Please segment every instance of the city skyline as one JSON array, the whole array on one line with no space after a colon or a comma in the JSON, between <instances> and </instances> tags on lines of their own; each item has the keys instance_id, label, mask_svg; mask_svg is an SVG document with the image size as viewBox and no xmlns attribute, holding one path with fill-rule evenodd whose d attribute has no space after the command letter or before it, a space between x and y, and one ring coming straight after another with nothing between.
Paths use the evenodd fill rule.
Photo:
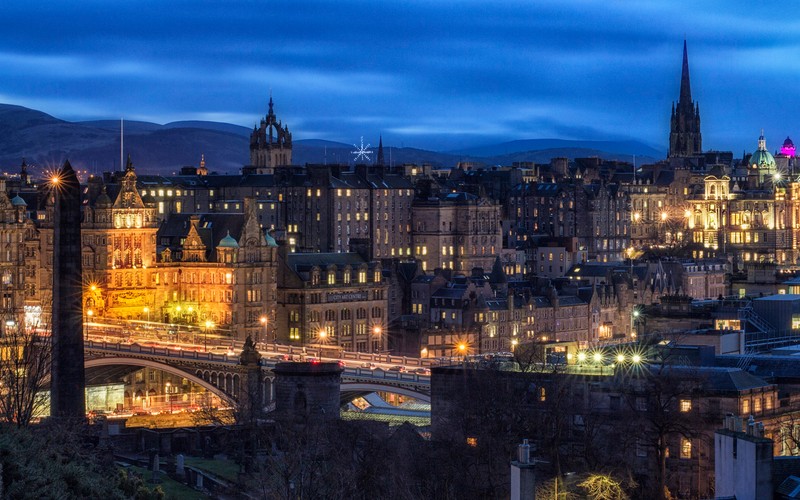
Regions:
<instances>
[{"instance_id":1,"label":"city skyline","mask_svg":"<svg viewBox=\"0 0 800 500\"><path fill-rule=\"evenodd\" d=\"M374 143L381 134L385 144L443 150L509 140L543 138L598 140L637 139L666 152L670 104L677 100L683 39L688 40L693 96L700 106L705 149L752 151L763 127L769 150L777 150L785 137L797 134L791 119L794 100L791 58L796 44L776 2L755 10L743 3L710 2L687 7L664 2L635 7L620 3L604 4L602 12L585 2L509 3L490 5L474 2L456 6L440 2L397 5L359 2L279 4L267 12L259 3L116 3L112 12L96 4L53 3L45 13L23 2L13 2L5 8L0 67L10 77L0 82L0 102L28 106L67 120L112 119L146 120L161 123L180 120L213 120L251 127L265 110L270 91L275 99L277 112L298 139L326 139L355 144L361 136ZM780 20L788 29L743 30L742 26L771 25Z\"/></svg>"}]
</instances>

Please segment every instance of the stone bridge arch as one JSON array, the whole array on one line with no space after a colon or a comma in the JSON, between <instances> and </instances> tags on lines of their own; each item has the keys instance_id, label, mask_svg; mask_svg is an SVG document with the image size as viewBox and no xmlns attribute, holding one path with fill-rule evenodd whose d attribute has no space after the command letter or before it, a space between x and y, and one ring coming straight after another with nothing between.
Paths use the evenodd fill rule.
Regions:
<instances>
[{"instance_id":1,"label":"stone bridge arch","mask_svg":"<svg viewBox=\"0 0 800 500\"><path fill-rule=\"evenodd\" d=\"M349 394L359 394L377 392L387 392L397 394L414 398L427 403L431 401L430 395L420 391L400 386L370 382L341 382L341 391L342 395Z\"/></svg>"},{"instance_id":2,"label":"stone bridge arch","mask_svg":"<svg viewBox=\"0 0 800 500\"><path fill-rule=\"evenodd\" d=\"M115 366L122 365L135 366L160 370L186 379L206 389L224 401L232 405L236 403L233 396L225 391L200 377L195 374L197 370L188 371L168 364L152 360L132 357L101 357L99 358L86 359L84 365L85 369L107 366Z\"/></svg>"}]
</instances>

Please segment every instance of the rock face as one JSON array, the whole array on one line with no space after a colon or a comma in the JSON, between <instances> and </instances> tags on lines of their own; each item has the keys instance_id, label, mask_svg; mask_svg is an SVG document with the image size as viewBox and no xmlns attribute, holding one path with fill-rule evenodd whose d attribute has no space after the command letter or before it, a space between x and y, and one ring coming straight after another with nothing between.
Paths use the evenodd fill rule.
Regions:
<instances>
[{"instance_id":1,"label":"rock face","mask_svg":"<svg viewBox=\"0 0 800 500\"><path fill-rule=\"evenodd\" d=\"M339 418L340 406L340 388L342 368L336 363L287 362L277 364L274 370L276 377L275 384L276 412L278 416L286 418L318 420L335 420Z\"/></svg>"},{"instance_id":2,"label":"rock face","mask_svg":"<svg viewBox=\"0 0 800 500\"><path fill-rule=\"evenodd\" d=\"M75 172L67 160L52 182L54 201L53 240L54 244L52 326L51 411L51 416L68 419L85 419L85 385L82 304L81 216L80 186Z\"/></svg>"}]
</instances>

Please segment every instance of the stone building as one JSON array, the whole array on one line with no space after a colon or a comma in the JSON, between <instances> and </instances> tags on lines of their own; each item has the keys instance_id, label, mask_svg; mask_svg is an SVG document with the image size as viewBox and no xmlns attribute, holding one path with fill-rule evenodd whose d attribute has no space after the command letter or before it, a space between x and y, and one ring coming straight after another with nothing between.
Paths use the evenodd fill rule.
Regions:
<instances>
[{"instance_id":1,"label":"stone building","mask_svg":"<svg viewBox=\"0 0 800 500\"><path fill-rule=\"evenodd\" d=\"M242 340L248 336L256 340L271 341L275 340L275 324L274 305L277 299L277 244L269 235L265 235L257 220L254 200L246 199L244 214L224 214L174 215L158 229L159 261L154 279L154 309L162 321L191 324L203 327L209 320L214 328L229 330L234 338Z\"/></svg>"},{"instance_id":2,"label":"stone building","mask_svg":"<svg viewBox=\"0 0 800 500\"><path fill-rule=\"evenodd\" d=\"M413 233L413 257L420 261L425 272L437 268L449 269L464 273L470 273L474 268L491 269L502 247L502 227L500 221L500 207L488 199L462 192L460 193L432 194L426 197L418 196L412 203Z\"/></svg>"},{"instance_id":3,"label":"stone building","mask_svg":"<svg viewBox=\"0 0 800 500\"><path fill-rule=\"evenodd\" d=\"M250 139L250 164L242 169L242 174L272 174L277 167L292 165L292 136L287 127L275 116L272 97L270 95L268 113L261 121L259 126L254 126Z\"/></svg>"},{"instance_id":4,"label":"stone building","mask_svg":"<svg viewBox=\"0 0 800 500\"><path fill-rule=\"evenodd\" d=\"M336 346L349 351L368 352L379 352L387 349L387 285L384 281L380 262L369 261L357 253L291 253L284 246L279 258L277 313L277 338L279 342L300 345L318 345Z\"/></svg>"}]
</instances>

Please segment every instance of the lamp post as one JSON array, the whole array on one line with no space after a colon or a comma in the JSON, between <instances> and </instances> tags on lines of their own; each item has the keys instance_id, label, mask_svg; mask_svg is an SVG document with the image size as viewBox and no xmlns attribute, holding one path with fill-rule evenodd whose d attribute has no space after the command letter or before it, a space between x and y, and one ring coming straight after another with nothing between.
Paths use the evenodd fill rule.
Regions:
<instances>
[{"instance_id":1,"label":"lamp post","mask_svg":"<svg viewBox=\"0 0 800 500\"><path fill-rule=\"evenodd\" d=\"M92 318L94 313L92 309L88 309L86 315L87 313L87 323L90 323L92 322ZM87 341L89 338L89 325L87 324L86 326L86 334L85 334Z\"/></svg>"},{"instance_id":2,"label":"lamp post","mask_svg":"<svg viewBox=\"0 0 800 500\"><path fill-rule=\"evenodd\" d=\"M204 344L204 349L206 352L208 351L207 346L207 339L208 331L212 328L214 327L214 323L210 320L206 320L205 323Z\"/></svg>"},{"instance_id":3,"label":"lamp post","mask_svg":"<svg viewBox=\"0 0 800 500\"><path fill-rule=\"evenodd\" d=\"M150 319L150 308L146 306L143 309L143 311L146 315L147 320L149 323Z\"/></svg>"},{"instance_id":4,"label":"lamp post","mask_svg":"<svg viewBox=\"0 0 800 500\"><path fill-rule=\"evenodd\" d=\"M382 340L381 335L382 333L382 329L380 325L376 325L373 329L374 336L378 338L379 345L381 348L383 343ZM382 349L378 349L376 350L380 351ZM377 349L372 350L374 351Z\"/></svg>"},{"instance_id":5,"label":"lamp post","mask_svg":"<svg viewBox=\"0 0 800 500\"><path fill-rule=\"evenodd\" d=\"M636 327L637 327L638 318L640 314L639 310L635 308L634 309L631 316L631 338L634 339L637 337Z\"/></svg>"},{"instance_id":6,"label":"lamp post","mask_svg":"<svg viewBox=\"0 0 800 500\"><path fill-rule=\"evenodd\" d=\"M169 409L171 415L172 413L172 400L170 392L171 386L171 382L167 381L165 385L165 391L169 404Z\"/></svg>"},{"instance_id":7,"label":"lamp post","mask_svg":"<svg viewBox=\"0 0 800 500\"><path fill-rule=\"evenodd\" d=\"M267 330L268 324L268 319L266 315L262 315L260 318L260 321L264 328L265 333L264 336L266 342L268 339L268 334ZM258 335L258 331L257 329L256 336L256 345L258 345L259 340Z\"/></svg>"}]
</instances>

